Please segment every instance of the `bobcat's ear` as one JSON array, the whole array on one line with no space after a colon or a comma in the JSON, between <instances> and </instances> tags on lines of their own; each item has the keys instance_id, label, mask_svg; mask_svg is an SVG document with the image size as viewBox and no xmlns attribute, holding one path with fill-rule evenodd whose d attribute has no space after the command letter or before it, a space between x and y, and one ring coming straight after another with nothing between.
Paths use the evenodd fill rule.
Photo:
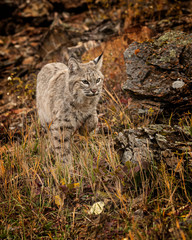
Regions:
<instances>
[{"instance_id":1,"label":"bobcat's ear","mask_svg":"<svg viewBox=\"0 0 192 240\"><path fill-rule=\"evenodd\" d=\"M78 71L80 67L78 62L75 58L71 57L68 62L68 67L71 73L74 73Z\"/></svg>"},{"instance_id":2,"label":"bobcat's ear","mask_svg":"<svg viewBox=\"0 0 192 240\"><path fill-rule=\"evenodd\" d=\"M98 57L93 60L93 61L95 64L98 70L100 70L102 66L103 60L103 51L102 54Z\"/></svg>"}]
</instances>

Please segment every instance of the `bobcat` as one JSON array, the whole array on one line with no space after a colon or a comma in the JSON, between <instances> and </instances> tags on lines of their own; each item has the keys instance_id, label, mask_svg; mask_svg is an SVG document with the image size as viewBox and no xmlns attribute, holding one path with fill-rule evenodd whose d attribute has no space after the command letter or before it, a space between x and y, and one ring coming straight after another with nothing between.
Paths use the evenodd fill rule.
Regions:
<instances>
[{"instance_id":1,"label":"bobcat","mask_svg":"<svg viewBox=\"0 0 192 240\"><path fill-rule=\"evenodd\" d=\"M64 162L70 161L71 157L70 144L70 140L75 131L79 130L80 134L84 134L85 132L89 132L95 129L98 121L97 113L96 110L99 99L101 95L104 76L102 75L101 70L103 58L103 54L92 61L83 64L79 62L74 58L70 58L68 62L68 67L62 63L50 63L45 65L38 74L37 77L36 100L38 113L42 127L49 127L51 134L51 139L56 153L62 158Z\"/></svg>"}]
</instances>

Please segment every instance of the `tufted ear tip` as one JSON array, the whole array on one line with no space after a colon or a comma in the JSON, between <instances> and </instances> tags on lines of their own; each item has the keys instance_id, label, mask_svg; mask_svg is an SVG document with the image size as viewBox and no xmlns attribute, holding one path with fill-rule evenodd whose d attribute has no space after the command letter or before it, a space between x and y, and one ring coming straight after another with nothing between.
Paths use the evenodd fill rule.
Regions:
<instances>
[{"instance_id":1,"label":"tufted ear tip","mask_svg":"<svg viewBox=\"0 0 192 240\"><path fill-rule=\"evenodd\" d=\"M103 60L103 54L105 52L102 52L102 54L93 60L93 61L95 64L98 70L100 70L102 66Z\"/></svg>"},{"instance_id":2,"label":"tufted ear tip","mask_svg":"<svg viewBox=\"0 0 192 240\"><path fill-rule=\"evenodd\" d=\"M75 58L71 57L68 62L68 67L71 73L74 73L78 71L80 67L79 64L79 63Z\"/></svg>"}]
</instances>

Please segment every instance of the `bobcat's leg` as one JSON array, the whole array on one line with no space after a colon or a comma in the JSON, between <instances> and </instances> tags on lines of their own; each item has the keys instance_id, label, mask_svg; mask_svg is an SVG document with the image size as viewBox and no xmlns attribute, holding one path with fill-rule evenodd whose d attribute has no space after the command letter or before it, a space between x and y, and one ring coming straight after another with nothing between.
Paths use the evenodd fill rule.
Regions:
<instances>
[{"instance_id":1,"label":"bobcat's leg","mask_svg":"<svg viewBox=\"0 0 192 240\"><path fill-rule=\"evenodd\" d=\"M58 154L61 159L63 159L64 162L70 162L71 160L70 141L72 135L74 131L74 127L72 126L68 123L67 126L65 123L56 121L56 122L51 125L51 137L56 154Z\"/></svg>"},{"instance_id":2,"label":"bobcat's leg","mask_svg":"<svg viewBox=\"0 0 192 240\"><path fill-rule=\"evenodd\" d=\"M96 111L93 115L89 115L86 120L84 124L79 128L79 133L82 135L87 135L87 134L95 129L98 123L98 119Z\"/></svg>"}]
</instances>

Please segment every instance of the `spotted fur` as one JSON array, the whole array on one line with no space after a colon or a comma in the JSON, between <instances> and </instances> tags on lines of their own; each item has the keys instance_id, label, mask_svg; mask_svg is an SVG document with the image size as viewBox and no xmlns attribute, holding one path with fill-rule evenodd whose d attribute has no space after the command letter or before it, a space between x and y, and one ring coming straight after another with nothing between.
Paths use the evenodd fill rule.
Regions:
<instances>
[{"instance_id":1,"label":"spotted fur","mask_svg":"<svg viewBox=\"0 0 192 240\"><path fill-rule=\"evenodd\" d=\"M75 131L78 130L82 134L94 130L97 124L98 120L96 109L101 94L103 82L103 76L101 72L102 62L102 55L94 60L87 63L79 63L76 59L72 58L69 59L68 66L62 63L51 63L44 66L38 74L37 79L36 99L39 118L42 125L49 128L51 132L51 139L56 153L60 155L64 160L65 162L70 160L71 156L70 147L70 140Z\"/></svg>"}]
</instances>

